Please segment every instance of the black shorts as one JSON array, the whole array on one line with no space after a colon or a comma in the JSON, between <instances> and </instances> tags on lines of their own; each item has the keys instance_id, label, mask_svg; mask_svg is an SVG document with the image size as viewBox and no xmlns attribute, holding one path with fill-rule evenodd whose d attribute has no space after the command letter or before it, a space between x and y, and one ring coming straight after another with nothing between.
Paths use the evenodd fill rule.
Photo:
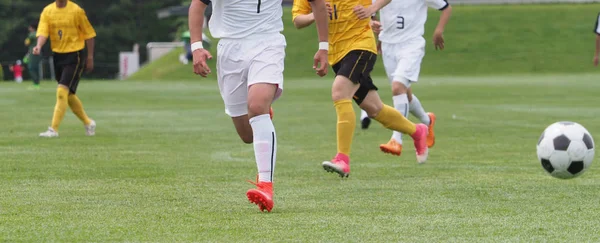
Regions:
<instances>
[{"instance_id":1,"label":"black shorts","mask_svg":"<svg viewBox=\"0 0 600 243\"><path fill-rule=\"evenodd\" d=\"M352 50L340 61L333 65L333 69L336 74L346 77L356 84L360 84L359 88L356 92L353 97L356 103L360 105L367 95L370 90L377 90L377 88L374 84L370 74L375 64L377 57L375 53L363 50Z\"/></svg>"},{"instance_id":2,"label":"black shorts","mask_svg":"<svg viewBox=\"0 0 600 243\"><path fill-rule=\"evenodd\" d=\"M81 51L66 53L54 53L53 57L54 63L55 77L58 83L68 87L70 93L75 94L82 74L85 68L86 54L84 50L79 50Z\"/></svg>"}]
</instances>

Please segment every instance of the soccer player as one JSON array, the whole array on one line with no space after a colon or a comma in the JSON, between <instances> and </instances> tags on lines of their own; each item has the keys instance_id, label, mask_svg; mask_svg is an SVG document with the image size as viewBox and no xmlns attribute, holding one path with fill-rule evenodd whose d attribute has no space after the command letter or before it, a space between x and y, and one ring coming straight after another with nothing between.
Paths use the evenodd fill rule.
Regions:
<instances>
[{"instance_id":1,"label":"soccer player","mask_svg":"<svg viewBox=\"0 0 600 243\"><path fill-rule=\"evenodd\" d=\"M38 37L36 46L32 50L34 55L39 55L42 47L50 37L51 42L51 46L54 56L54 65L57 82L58 80L57 99L51 125L47 131L39 134L40 137L58 137L58 130L66 112L67 106L69 106L75 115L83 122L86 133L86 135L91 136L95 135L96 124L94 120L90 119L84 111L83 106L76 93L81 76L84 68L90 73L93 69L94 39L96 33L89 21L84 10L76 4L68 0L58 0L50 4L43 9L38 26L37 37Z\"/></svg>"},{"instance_id":2,"label":"soccer player","mask_svg":"<svg viewBox=\"0 0 600 243\"><path fill-rule=\"evenodd\" d=\"M598 66L599 62L600 48L600 15L599 13L596 19L596 22L594 30L595 35L596 33L595 49L595 53L594 57L593 62L595 66Z\"/></svg>"},{"instance_id":3,"label":"soccer player","mask_svg":"<svg viewBox=\"0 0 600 243\"><path fill-rule=\"evenodd\" d=\"M370 16L392 0L377 0L372 5L371 0L340 0L331 2L332 11L329 16L329 62L336 74L332 89L332 98L337 116L336 132L337 136L337 154L332 160L323 162L322 166L326 171L338 173L342 178L350 175L350 152L355 126L355 114L351 100L352 99L374 119L389 129L410 134L413 138L418 162L425 162L428 154L428 149L426 145L427 126L423 124L416 125L408 120L399 112L393 108L384 104L376 92L377 88L373 83L370 74L377 58L377 52L374 34L369 25ZM311 9L305 2L296 0L292 13L294 19L310 14Z\"/></svg>"},{"instance_id":4,"label":"soccer player","mask_svg":"<svg viewBox=\"0 0 600 243\"><path fill-rule=\"evenodd\" d=\"M39 85L40 83L39 70L41 59L41 55L33 55L33 49L37 44L37 39L36 35L37 27L38 23L33 23L28 26L29 34L25 40L25 44L29 49L27 55L27 68L31 77L33 80L33 85L31 89L35 89L36 90L40 88Z\"/></svg>"},{"instance_id":5,"label":"soccer player","mask_svg":"<svg viewBox=\"0 0 600 243\"><path fill-rule=\"evenodd\" d=\"M443 50L444 46L443 32L450 17L452 8L445 0L404 0L402 1L393 1L388 5L380 10L381 23L376 20L372 21L372 27L377 33L381 27L379 35L384 66L388 77L392 85L394 107L401 112L404 116L408 115L409 110L425 124L428 124L427 146L431 147L435 144L434 127L436 118L434 114L425 112L417 97L410 93L410 86L418 81L421 61L425 53L424 25L427 19L427 6L443 11L433 35L433 42L436 49ZM379 145L382 152L401 155L402 149L402 133L394 131L388 143Z\"/></svg>"},{"instance_id":6,"label":"soccer player","mask_svg":"<svg viewBox=\"0 0 600 243\"><path fill-rule=\"evenodd\" d=\"M257 204L261 211L271 211L273 207L273 174L276 160L277 146L277 138L272 120L271 105L283 92L283 76L286 40L281 33L283 29L282 14L282 0L261 1L253 0L212 0L213 11L209 26L212 36L220 39L217 48L217 76L219 89L225 105L225 111L231 118L239 136L246 143L253 143L256 163L258 169L257 188L248 190L246 195L250 202ZM189 24L192 45L194 72L204 77L212 73L205 60L212 58L211 54L202 47L202 33L203 13L210 0L193 0L189 10ZM315 8L319 38L319 49L315 55L313 67L321 77L327 74L327 14L324 0L312 0L311 4Z\"/></svg>"}]
</instances>

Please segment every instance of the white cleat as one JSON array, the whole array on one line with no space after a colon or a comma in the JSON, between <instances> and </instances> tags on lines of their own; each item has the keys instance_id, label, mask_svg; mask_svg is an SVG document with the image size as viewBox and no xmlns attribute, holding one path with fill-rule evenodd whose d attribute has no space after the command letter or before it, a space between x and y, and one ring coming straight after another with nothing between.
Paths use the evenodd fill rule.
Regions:
<instances>
[{"instance_id":1,"label":"white cleat","mask_svg":"<svg viewBox=\"0 0 600 243\"><path fill-rule=\"evenodd\" d=\"M53 129L54 128L49 127L47 131L39 134L39 137L45 137L49 138L53 137L57 137L59 136L58 132Z\"/></svg>"},{"instance_id":2,"label":"white cleat","mask_svg":"<svg viewBox=\"0 0 600 243\"><path fill-rule=\"evenodd\" d=\"M95 134L96 124L94 120L91 120L91 123L87 125L84 125L86 132L86 136L94 136Z\"/></svg>"},{"instance_id":3,"label":"white cleat","mask_svg":"<svg viewBox=\"0 0 600 243\"><path fill-rule=\"evenodd\" d=\"M426 149L424 153L420 155L418 154L416 154L416 158L418 163L421 164L423 164L427 161L428 157L428 149Z\"/></svg>"}]
</instances>

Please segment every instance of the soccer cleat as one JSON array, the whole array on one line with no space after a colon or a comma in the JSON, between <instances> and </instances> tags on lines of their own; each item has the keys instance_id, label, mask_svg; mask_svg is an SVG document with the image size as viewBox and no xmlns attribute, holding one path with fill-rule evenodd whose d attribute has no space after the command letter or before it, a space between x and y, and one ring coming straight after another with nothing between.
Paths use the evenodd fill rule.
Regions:
<instances>
[{"instance_id":1,"label":"soccer cleat","mask_svg":"<svg viewBox=\"0 0 600 243\"><path fill-rule=\"evenodd\" d=\"M427 115L428 115L430 119L430 123L428 126L427 144L428 148L430 148L434 146L435 144L434 125L435 126L436 117L434 113L428 112Z\"/></svg>"},{"instance_id":2,"label":"soccer cleat","mask_svg":"<svg viewBox=\"0 0 600 243\"><path fill-rule=\"evenodd\" d=\"M366 117L362 119L361 122L361 128L364 129L368 129L369 125L370 127L371 119L368 117Z\"/></svg>"},{"instance_id":3,"label":"soccer cleat","mask_svg":"<svg viewBox=\"0 0 600 243\"><path fill-rule=\"evenodd\" d=\"M414 141L414 146L415 146L417 162L420 163L425 163L427 159L428 155L427 138L428 132L428 128L426 125L422 124L417 124L415 133L411 135Z\"/></svg>"},{"instance_id":4,"label":"soccer cleat","mask_svg":"<svg viewBox=\"0 0 600 243\"><path fill-rule=\"evenodd\" d=\"M385 153L388 153L393 155L400 156L403 148L402 146L403 145L399 143L394 139L393 138L386 144L382 144L379 146L381 151Z\"/></svg>"},{"instance_id":5,"label":"soccer cleat","mask_svg":"<svg viewBox=\"0 0 600 243\"><path fill-rule=\"evenodd\" d=\"M54 128L49 127L47 131L39 134L39 137L45 137L49 138L53 137L57 137L59 136L58 132L53 129Z\"/></svg>"},{"instance_id":6,"label":"soccer cleat","mask_svg":"<svg viewBox=\"0 0 600 243\"><path fill-rule=\"evenodd\" d=\"M322 164L323 168L328 172L333 173L333 172L338 173L340 177L348 177L350 172L349 159L349 157L343 154L339 153L330 161L324 161Z\"/></svg>"},{"instance_id":7,"label":"soccer cleat","mask_svg":"<svg viewBox=\"0 0 600 243\"><path fill-rule=\"evenodd\" d=\"M248 190L246 194L249 201L257 205L261 211L267 210L270 213L274 205L273 199L273 187L272 182L259 182L258 183L250 182L258 187L257 188Z\"/></svg>"},{"instance_id":8,"label":"soccer cleat","mask_svg":"<svg viewBox=\"0 0 600 243\"><path fill-rule=\"evenodd\" d=\"M91 123L87 125L84 125L86 131L86 135L89 136L94 136L95 134L96 124L94 120L91 120Z\"/></svg>"},{"instance_id":9,"label":"soccer cleat","mask_svg":"<svg viewBox=\"0 0 600 243\"><path fill-rule=\"evenodd\" d=\"M272 121L274 113L273 110L273 109L271 106L269 112L270 118Z\"/></svg>"}]
</instances>

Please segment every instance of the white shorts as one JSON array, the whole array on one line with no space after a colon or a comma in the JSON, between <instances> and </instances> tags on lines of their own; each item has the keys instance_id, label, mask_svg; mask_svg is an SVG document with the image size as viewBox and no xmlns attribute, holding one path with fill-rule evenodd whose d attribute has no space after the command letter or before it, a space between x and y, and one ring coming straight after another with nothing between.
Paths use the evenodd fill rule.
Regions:
<instances>
[{"instance_id":1,"label":"white shorts","mask_svg":"<svg viewBox=\"0 0 600 243\"><path fill-rule=\"evenodd\" d=\"M257 83L268 83L278 85L278 90L275 96L275 100L281 95L283 88L283 79L284 63L286 42L285 38L282 34L278 34L254 36L243 39L221 39L218 44L217 51L217 72L218 84L225 106L225 112L232 117L238 117L248 114L247 102L248 96L248 87Z\"/></svg>"},{"instance_id":2,"label":"white shorts","mask_svg":"<svg viewBox=\"0 0 600 243\"><path fill-rule=\"evenodd\" d=\"M404 83L409 88L410 84L418 81L420 70L420 66L425 53L425 39L421 37L422 38L417 38L401 43L388 43L382 42L381 46L382 50L382 57L386 73L390 82L396 81Z\"/></svg>"}]
</instances>

